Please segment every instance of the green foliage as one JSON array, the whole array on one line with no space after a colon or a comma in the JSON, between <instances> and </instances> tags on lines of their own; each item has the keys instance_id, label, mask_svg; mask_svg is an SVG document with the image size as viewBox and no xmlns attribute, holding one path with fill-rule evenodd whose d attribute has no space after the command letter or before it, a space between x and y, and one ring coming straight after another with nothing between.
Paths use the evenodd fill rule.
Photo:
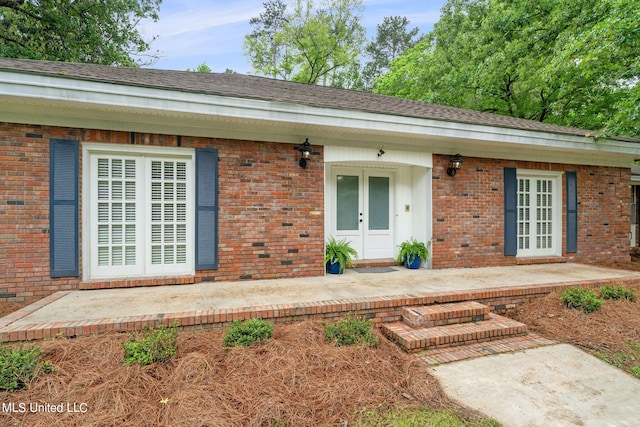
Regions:
<instances>
[{"instance_id":1,"label":"green foliage","mask_svg":"<svg viewBox=\"0 0 640 427\"><path fill-rule=\"evenodd\" d=\"M368 411L359 416L354 426L400 427L430 426L447 427L498 427L501 425L497 421L489 418L466 420L452 411L446 410L431 411L426 409L407 407L401 407L390 411Z\"/></svg>"},{"instance_id":2,"label":"green foliage","mask_svg":"<svg viewBox=\"0 0 640 427\"><path fill-rule=\"evenodd\" d=\"M400 246L400 251L397 260L400 263L406 262L411 264L416 257L418 257L424 261L426 261L428 257L429 253L428 249L424 243L418 242L415 238L411 238L410 240L402 242Z\"/></svg>"},{"instance_id":3,"label":"green foliage","mask_svg":"<svg viewBox=\"0 0 640 427\"><path fill-rule=\"evenodd\" d=\"M256 73L311 84L321 84L330 86L354 80L351 74L364 44L365 29L360 23L363 8L362 0L327 0L320 7L316 7L314 0L296 0L292 5L292 9L289 13L285 4L278 0L270 0L264 3L265 11L250 20L253 31L245 37L244 50Z\"/></svg>"},{"instance_id":4,"label":"green foliage","mask_svg":"<svg viewBox=\"0 0 640 427\"><path fill-rule=\"evenodd\" d=\"M344 319L332 324L323 324L326 339L338 346L349 346L353 345L372 346L377 345L378 340L371 330L372 326L371 321L364 318L355 318L349 315Z\"/></svg>"},{"instance_id":5,"label":"green foliage","mask_svg":"<svg viewBox=\"0 0 640 427\"><path fill-rule=\"evenodd\" d=\"M580 308L587 314L598 310L602 307L603 302L593 290L576 287L567 289L562 293L561 298L568 308Z\"/></svg>"},{"instance_id":6,"label":"green foliage","mask_svg":"<svg viewBox=\"0 0 640 427\"><path fill-rule=\"evenodd\" d=\"M394 16L390 17L384 17L382 24L377 25L376 33L376 37L366 45L365 49L371 60L367 62L363 70L363 76L367 83L367 87L371 87L374 83L375 79L388 71L388 66L394 59L417 43L416 37L419 31L417 27L410 30L408 28L410 21L405 17Z\"/></svg>"},{"instance_id":7,"label":"green foliage","mask_svg":"<svg viewBox=\"0 0 640 427\"><path fill-rule=\"evenodd\" d=\"M607 300L614 300L625 299L631 301L636 301L637 297L636 293L634 291L621 286L616 286L606 285L601 288L599 292L600 298Z\"/></svg>"},{"instance_id":8,"label":"green foliage","mask_svg":"<svg viewBox=\"0 0 640 427\"><path fill-rule=\"evenodd\" d=\"M239 346L247 347L254 343L260 342L272 338L274 330L274 328L272 324L261 319L254 318L244 321L234 321L229 329L225 333L223 339L223 344L228 347Z\"/></svg>"},{"instance_id":9,"label":"green foliage","mask_svg":"<svg viewBox=\"0 0 640 427\"><path fill-rule=\"evenodd\" d=\"M39 347L31 346L26 348L21 345L18 349L13 349L7 346L0 345L0 390L12 391L26 387L33 378L37 375L39 371L48 372L54 371L49 361L42 361L42 351Z\"/></svg>"},{"instance_id":10,"label":"green foliage","mask_svg":"<svg viewBox=\"0 0 640 427\"><path fill-rule=\"evenodd\" d=\"M129 334L129 341L123 343L124 357L125 358L124 365L137 363L143 366L166 360L172 357L176 354L177 338L178 334L177 323L170 327L160 326L154 329L148 329L142 332L140 338L134 333Z\"/></svg>"},{"instance_id":11,"label":"green foliage","mask_svg":"<svg viewBox=\"0 0 640 427\"><path fill-rule=\"evenodd\" d=\"M635 0L532 1L484 0L448 0L434 29L417 44L391 63L391 71L377 80L377 91L385 94L580 128L602 131L606 135L640 136L640 55L640 11Z\"/></svg>"},{"instance_id":12,"label":"green foliage","mask_svg":"<svg viewBox=\"0 0 640 427\"><path fill-rule=\"evenodd\" d=\"M326 243L325 252L325 265L329 263L333 264L338 263L340 266L340 272L342 273L346 267L352 267L353 263L353 258L357 258L357 253L355 249L350 246L350 242L345 239L338 241L332 236L330 236Z\"/></svg>"},{"instance_id":13,"label":"green foliage","mask_svg":"<svg viewBox=\"0 0 640 427\"><path fill-rule=\"evenodd\" d=\"M115 65L134 66L153 63L158 57L148 54L150 46L136 26L143 20L150 19L157 21L161 0L119 0L101 1L47 0L17 0L13 1L0 1L0 57L9 57L72 62L83 62ZM149 62L141 58L150 58Z\"/></svg>"},{"instance_id":14,"label":"green foliage","mask_svg":"<svg viewBox=\"0 0 640 427\"><path fill-rule=\"evenodd\" d=\"M207 62L202 62L202 63L195 68L196 69L189 69L188 67L186 71L194 72L207 73L211 73L212 71L210 67L205 63Z\"/></svg>"}]
</instances>

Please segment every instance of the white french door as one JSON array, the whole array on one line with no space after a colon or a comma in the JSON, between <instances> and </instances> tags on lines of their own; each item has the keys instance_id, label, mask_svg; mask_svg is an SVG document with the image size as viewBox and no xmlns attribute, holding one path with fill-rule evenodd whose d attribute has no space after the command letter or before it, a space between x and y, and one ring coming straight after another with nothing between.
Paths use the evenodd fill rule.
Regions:
<instances>
[{"instance_id":1,"label":"white french door","mask_svg":"<svg viewBox=\"0 0 640 427\"><path fill-rule=\"evenodd\" d=\"M89 249L88 278L110 278L193 273L193 169L191 157L178 158L138 155L126 155L106 153L91 153L89 157L88 205Z\"/></svg>"},{"instance_id":2,"label":"white french door","mask_svg":"<svg viewBox=\"0 0 640 427\"><path fill-rule=\"evenodd\" d=\"M333 177L335 185L334 200L334 215L333 234L339 239L346 239L351 241L352 246L358 253L359 259L370 259L389 258L393 257L393 199L394 177L393 172L368 169L346 168L335 168Z\"/></svg>"},{"instance_id":3,"label":"white french door","mask_svg":"<svg viewBox=\"0 0 640 427\"><path fill-rule=\"evenodd\" d=\"M518 217L517 221L518 229L518 256L552 256L561 254L561 194L560 181L557 175L532 176L522 173L518 173Z\"/></svg>"}]
</instances>

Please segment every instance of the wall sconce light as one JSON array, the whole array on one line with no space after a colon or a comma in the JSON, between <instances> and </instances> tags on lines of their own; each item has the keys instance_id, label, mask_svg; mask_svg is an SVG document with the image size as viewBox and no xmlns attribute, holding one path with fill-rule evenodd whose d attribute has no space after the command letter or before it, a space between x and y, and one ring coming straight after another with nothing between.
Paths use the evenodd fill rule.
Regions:
<instances>
[{"instance_id":1,"label":"wall sconce light","mask_svg":"<svg viewBox=\"0 0 640 427\"><path fill-rule=\"evenodd\" d=\"M450 176L455 176L457 171L461 169L463 163L463 159L461 158L460 154L456 154L455 156L451 157L449 161L450 165L446 172Z\"/></svg>"},{"instance_id":2,"label":"wall sconce light","mask_svg":"<svg viewBox=\"0 0 640 427\"><path fill-rule=\"evenodd\" d=\"M313 151L311 146L307 137L304 143L293 148L301 153L301 157L299 160L299 167L306 168L308 159L310 160L311 155L319 155L319 153Z\"/></svg>"},{"instance_id":3,"label":"wall sconce light","mask_svg":"<svg viewBox=\"0 0 640 427\"><path fill-rule=\"evenodd\" d=\"M385 147L381 147L378 152L377 155L379 157L380 157L385 154L385 151L382 149Z\"/></svg>"}]
</instances>

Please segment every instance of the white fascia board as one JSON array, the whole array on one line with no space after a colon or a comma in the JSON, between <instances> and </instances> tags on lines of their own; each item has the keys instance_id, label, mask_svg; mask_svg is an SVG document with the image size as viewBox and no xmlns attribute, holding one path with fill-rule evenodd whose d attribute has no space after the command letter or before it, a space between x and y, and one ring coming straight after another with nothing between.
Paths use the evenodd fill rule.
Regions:
<instances>
[{"instance_id":1,"label":"white fascia board","mask_svg":"<svg viewBox=\"0 0 640 427\"><path fill-rule=\"evenodd\" d=\"M0 97L5 96L22 99L29 103L37 104L39 100L44 100L71 103L85 109L110 110L124 109L138 111L143 119L145 115L162 116L185 115L193 117L224 119L228 120L269 122L275 125L279 123L296 126L312 126L351 132L373 133L416 138L456 140L460 142L452 146L451 150L465 149L470 150L466 155L480 155L483 151L483 142L503 148L507 157L512 150L536 148L586 154L604 153L618 155L640 155L640 144L614 140L605 140L598 142L588 137L470 124L357 111L327 108L260 100L194 93L66 78L28 74L16 72L0 72ZM387 144L393 145L392 138Z\"/></svg>"}]
</instances>

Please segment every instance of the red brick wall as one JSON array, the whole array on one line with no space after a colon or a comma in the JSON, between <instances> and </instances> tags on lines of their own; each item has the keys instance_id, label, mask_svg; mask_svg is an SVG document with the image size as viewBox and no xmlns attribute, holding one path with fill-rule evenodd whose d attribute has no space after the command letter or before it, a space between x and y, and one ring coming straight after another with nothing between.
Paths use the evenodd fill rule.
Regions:
<instances>
[{"instance_id":1,"label":"red brick wall","mask_svg":"<svg viewBox=\"0 0 640 427\"><path fill-rule=\"evenodd\" d=\"M299 153L288 144L182 137L180 146L191 148L213 147L219 149L219 269L209 271L197 271L195 280L228 280L315 276L323 274L324 220L324 188L322 155L314 156L305 170L298 166ZM34 301L56 291L92 287L78 278L50 279L49 271L49 139L54 138L93 142L130 144L130 133L0 123L0 301ZM178 143L177 136L136 134L136 144L175 147ZM171 284L172 280L144 279L137 281L136 285ZM106 281L96 287L129 286L125 281ZM190 283L183 279L175 283ZM313 147L321 152L321 147Z\"/></svg>"},{"instance_id":2,"label":"red brick wall","mask_svg":"<svg viewBox=\"0 0 640 427\"><path fill-rule=\"evenodd\" d=\"M433 182L433 233L432 252L433 268L440 268L513 265L524 260L504 256L504 187L504 167L550 171L576 171L578 194L578 253L565 255L565 194L563 174L563 260L585 262L629 260L630 200L630 169L619 168L570 165L474 158L464 158L463 168L453 178L446 174L449 156L434 155Z\"/></svg>"}]
</instances>

